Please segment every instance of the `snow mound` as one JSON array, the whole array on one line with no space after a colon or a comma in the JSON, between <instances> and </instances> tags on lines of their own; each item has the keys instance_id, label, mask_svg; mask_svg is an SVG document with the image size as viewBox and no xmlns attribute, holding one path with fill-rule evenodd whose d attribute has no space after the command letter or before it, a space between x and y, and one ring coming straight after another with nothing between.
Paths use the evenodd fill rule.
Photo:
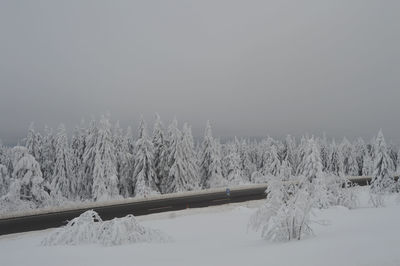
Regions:
<instances>
[{"instance_id":1,"label":"snow mound","mask_svg":"<svg viewBox=\"0 0 400 266\"><path fill-rule=\"evenodd\" d=\"M42 245L46 246L61 245L101 244L105 246L109 246L134 243L143 242L168 242L172 240L169 236L158 230L147 228L139 224L133 214L122 218L115 218L109 221L102 221L101 217L93 210L89 210L70 221L67 225L56 230L51 233L42 241Z\"/></svg>"}]
</instances>

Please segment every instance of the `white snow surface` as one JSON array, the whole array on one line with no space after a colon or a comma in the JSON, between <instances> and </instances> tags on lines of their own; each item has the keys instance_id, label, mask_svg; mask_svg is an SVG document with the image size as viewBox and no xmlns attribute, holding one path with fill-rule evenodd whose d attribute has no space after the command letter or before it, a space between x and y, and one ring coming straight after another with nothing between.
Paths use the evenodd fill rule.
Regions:
<instances>
[{"instance_id":1,"label":"white snow surface","mask_svg":"<svg viewBox=\"0 0 400 266\"><path fill-rule=\"evenodd\" d=\"M315 211L315 220L324 221L325 226L318 222L311 225L316 235L307 239L282 243L274 243L263 240L258 232L246 231L250 216L263 201L256 201L199 209L193 209L136 217L142 225L161 230L172 237L175 241L166 243L139 243L108 247L100 244L91 244L75 246L40 246L41 241L50 233L56 229L2 236L0 238L0 251L1 265L75 265L97 265L161 265L165 266L190 265L241 265L335 265L400 265L399 241L400 237L400 205L396 203L395 197L387 199L387 207L375 208L370 206L366 188L360 188L360 208L349 210L340 206Z\"/></svg>"}]
</instances>

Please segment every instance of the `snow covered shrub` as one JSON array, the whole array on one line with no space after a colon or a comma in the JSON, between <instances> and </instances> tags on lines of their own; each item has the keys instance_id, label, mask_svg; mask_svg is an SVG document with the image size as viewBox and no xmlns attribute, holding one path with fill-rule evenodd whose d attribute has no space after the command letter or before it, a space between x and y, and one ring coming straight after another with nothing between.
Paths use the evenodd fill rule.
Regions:
<instances>
[{"instance_id":1,"label":"snow covered shrub","mask_svg":"<svg viewBox=\"0 0 400 266\"><path fill-rule=\"evenodd\" d=\"M42 241L42 245L48 246L55 245L69 245L92 244L101 244L107 246L117 245L141 242L167 242L171 240L171 238L160 231L147 228L139 224L132 214L122 218L115 218L109 221L102 221L101 217L93 210L89 210L72 220L65 226L57 229L50 234Z\"/></svg>"},{"instance_id":2,"label":"snow covered shrub","mask_svg":"<svg viewBox=\"0 0 400 266\"><path fill-rule=\"evenodd\" d=\"M115 218L109 221L106 221L101 224L99 231L98 242L103 245L108 246L126 244L144 242L167 242L171 241L171 238L163 233L161 231L147 228L139 224L136 219L133 215L127 215L126 217L120 218Z\"/></svg>"},{"instance_id":3,"label":"snow covered shrub","mask_svg":"<svg viewBox=\"0 0 400 266\"><path fill-rule=\"evenodd\" d=\"M310 218L311 212L314 202L308 191L303 187L288 182L284 182L278 177L274 177L268 180L267 199L265 203L251 218L249 223L249 227L254 230L257 231L261 230L261 236L265 239L273 241L282 241L299 240L310 235L313 233L310 226L311 221Z\"/></svg>"},{"instance_id":4,"label":"snow covered shrub","mask_svg":"<svg viewBox=\"0 0 400 266\"><path fill-rule=\"evenodd\" d=\"M80 216L73 219L65 226L57 229L46 237L42 242L42 245L50 246L51 245L73 245L88 244L97 242L99 229L101 224L102 220L98 214L94 210L89 210L80 215Z\"/></svg>"},{"instance_id":5,"label":"snow covered shrub","mask_svg":"<svg viewBox=\"0 0 400 266\"><path fill-rule=\"evenodd\" d=\"M358 186L350 182L347 178L335 176L328 176L327 179L327 188L331 196L331 205L338 205L346 207L350 209L353 209L357 207L359 202L358 201L357 190Z\"/></svg>"}]
</instances>

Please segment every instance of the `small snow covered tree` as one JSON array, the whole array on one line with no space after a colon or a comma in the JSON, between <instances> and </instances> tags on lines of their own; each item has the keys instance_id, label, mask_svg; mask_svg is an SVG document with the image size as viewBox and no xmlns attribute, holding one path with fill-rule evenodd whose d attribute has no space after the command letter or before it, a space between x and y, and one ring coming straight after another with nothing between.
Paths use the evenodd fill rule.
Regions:
<instances>
[{"instance_id":1,"label":"small snow covered tree","mask_svg":"<svg viewBox=\"0 0 400 266\"><path fill-rule=\"evenodd\" d=\"M304 182L300 185L305 188L313 199L316 205L315 207L321 208L325 208L329 207L331 201L329 192L327 189L326 183L325 176L322 170L323 166L322 165L318 148L314 138L310 138L306 147L304 151L304 156L302 161L299 166L299 171L300 175L305 177Z\"/></svg>"},{"instance_id":2,"label":"small snow covered tree","mask_svg":"<svg viewBox=\"0 0 400 266\"><path fill-rule=\"evenodd\" d=\"M145 123L142 117L138 131L139 131L139 135L135 145L136 149L133 177L132 179L135 181L134 186L134 196L146 196L159 193L157 185L158 185L159 181L156 174L154 166L154 148L152 143L148 137Z\"/></svg>"},{"instance_id":3,"label":"small snow covered tree","mask_svg":"<svg viewBox=\"0 0 400 266\"><path fill-rule=\"evenodd\" d=\"M298 240L313 234L312 230L310 226L311 222L311 211L314 204L314 200L304 186L295 185L285 182L284 183L280 177L271 176L268 180L267 199L262 207L261 206L251 218L248 226L255 231L261 231L261 236L266 240L283 242L282 241Z\"/></svg>"},{"instance_id":4,"label":"small snow covered tree","mask_svg":"<svg viewBox=\"0 0 400 266\"><path fill-rule=\"evenodd\" d=\"M200 159L200 166L201 186L204 188L217 187L226 186L226 180L222 176L222 169L219 145L212 135L211 126L208 120L205 131L204 139L202 143Z\"/></svg>"},{"instance_id":5,"label":"small snow covered tree","mask_svg":"<svg viewBox=\"0 0 400 266\"><path fill-rule=\"evenodd\" d=\"M73 169L71 157L71 152L68 144L65 126L61 124L58 129L55 142L56 150L56 155L55 164L51 186L52 186L54 195L61 195L68 199L74 199L77 195L77 186L78 184Z\"/></svg>"},{"instance_id":6,"label":"small snow covered tree","mask_svg":"<svg viewBox=\"0 0 400 266\"><path fill-rule=\"evenodd\" d=\"M371 196L371 200L372 204L376 207L383 206L384 202L383 196L387 193L393 191L394 187L393 168L393 163L389 156L387 152L387 148L385 140L382 131L380 130L377 136L374 146L374 162L375 168L374 170L370 188Z\"/></svg>"}]
</instances>

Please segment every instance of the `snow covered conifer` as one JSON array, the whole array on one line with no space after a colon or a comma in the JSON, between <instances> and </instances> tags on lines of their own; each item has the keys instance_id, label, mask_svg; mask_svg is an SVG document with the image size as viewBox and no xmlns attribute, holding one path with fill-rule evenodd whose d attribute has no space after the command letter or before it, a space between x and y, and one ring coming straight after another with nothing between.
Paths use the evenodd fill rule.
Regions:
<instances>
[{"instance_id":1,"label":"snow covered conifer","mask_svg":"<svg viewBox=\"0 0 400 266\"><path fill-rule=\"evenodd\" d=\"M134 186L132 180L134 160L132 155L129 151L129 145L128 138L124 135L123 131L120 127L118 122L114 125L113 134L113 141L115 149L116 159L116 167L119 186L120 194L125 197L133 196L133 190Z\"/></svg>"},{"instance_id":2,"label":"snow covered conifer","mask_svg":"<svg viewBox=\"0 0 400 266\"><path fill-rule=\"evenodd\" d=\"M44 132L43 142L42 149L42 156L41 169L43 176L44 179L50 184L53 176L53 173L55 161L55 138L52 129L46 126L45 125Z\"/></svg>"},{"instance_id":3,"label":"snow covered conifer","mask_svg":"<svg viewBox=\"0 0 400 266\"><path fill-rule=\"evenodd\" d=\"M84 141L85 145L84 153L82 159L82 179L79 186L79 193L82 199L92 199L93 172L95 164L95 159L97 150L98 132L98 126L96 120L92 119L86 132Z\"/></svg>"},{"instance_id":4,"label":"snow covered conifer","mask_svg":"<svg viewBox=\"0 0 400 266\"><path fill-rule=\"evenodd\" d=\"M314 200L316 207L323 208L327 208L330 204L330 194L327 189L326 182L322 169L323 168L318 148L314 138L308 139L308 143L304 151L304 158L299 167L300 174L305 177L301 186L306 188L306 189L310 195Z\"/></svg>"},{"instance_id":5,"label":"snow covered conifer","mask_svg":"<svg viewBox=\"0 0 400 266\"><path fill-rule=\"evenodd\" d=\"M167 193L179 192L193 190L198 188L197 169L194 163L193 154L193 150L191 150L191 145L193 145L191 138L189 128L185 126L184 136L177 127L177 122L175 118L169 127L168 131L169 139L168 161L170 166L167 178L163 179L163 184L164 192Z\"/></svg>"},{"instance_id":6,"label":"snow covered conifer","mask_svg":"<svg viewBox=\"0 0 400 266\"><path fill-rule=\"evenodd\" d=\"M297 168L296 155L296 140L291 135L287 135L284 142L285 148L285 157L283 158L286 158L292 169L292 174L295 174L296 166Z\"/></svg>"},{"instance_id":7,"label":"snow covered conifer","mask_svg":"<svg viewBox=\"0 0 400 266\"><path fill-rule=\"evenodd\" d=\"M71 154L72 168L73 174L76 180L76 197L81 198L80 192L82 191L81 188L85 187L84 183L85 175L84 173L83 158L85 151L86 145L85 141L86 135L86 131L84 127L84 122L82 119L80 126L75 127L72 137L71 142Z\"/></svg>"},{"instance_id":8,"label":"snow covered conifer","mask_svg":"<svg viewBox=\"0 0 400 266\"><path fill-rule=\"evenodd\" d=\"M201 185L203 188L207 188L219 186L223 186L226 184L226 180L222 176L222 169L220 153L219 146L215 139L214 139L212 135L211 126L209 121L207 121L204 137L202 144L200 159L200 167Z\"/></svg>"},{"instance_id":9,"label":"snow covered conifer","mask_svg":"<svg viewBox=\"0 0 400 266\"><path fill-rule=\"evenodd\" d=\"M251 157L250 150L248 142L244 139L240 142L235 138L238 148L238 153L240 157L241 163L241 169L243 178L247 180L244 181L249 181L251 176L254 171L256 171L256 165L252 162Z\"/></svg>"},{"instance_id":10,"label":"snow covered conifer","mask_svg":"<svg viewBox=\"0 0 400 266\"><path fill-rule=\"evenodd\" d=\"M358 138L355 142L354 144L354 148L355 156L358 167L358 174L356 174L360 176L363 175L363 171L364 165L363 166L364 161L364 157L366 153L366 146L364 141L362 138Z\"/></svg>"},{"instance_id":11,"label":"snow covered conifer","mask_svg":"<svg viewBox=\"0 0 400 266\"><path fill-rule=\"evenodd\" d=\"M139 133L138 138L135 145L136 149L133 177L134 182L134 196L147 196L153 194L157 194L158 190L157 186L159 182L154 167L154 148L152 143L147 135L147 131L145 123L142 117L138 131Z\"/></svg>"},{"instance_id":12,"label":"snow covered conifer","mask_svg":"<svg viewBox=\"0 0 400 266\"><path fill-rule=\"evenodd\" d=\"M357 175L358 171L358 167L356 159L356 155L354 151L354 149L351 143L350 143L345 137L340 145L340 151L342 155L343 165L343 171L345 175L349 176L353 176Z\"/></svg>"},{"instance_id":13,"label":"snow covered conifer","mask_svg":"<svg viewBox=\"0 0 400 266\"><path fill-rule=\"evenodd\" d=\"M327 171L329 163L329 154L330 156L329 146L326 137L325 133L324 133L322 138L320 139L318 139L318 145L320 150L321 160L323 166L323 170L324 172Z\"/></svg>"},{"instance_id":14,"label":"snow covered conifer","mask_svg":"<svg viewBox=\"0 0 400 266\"><path fill-rule=\"evenodd\" d=\"M42 145L42 139L40 133L36 132L35 131L34 127L34 123L32 122L28 130L28 132L26 140L26 147L31 155L39 162L41 161Z\"/></svg>"},{"instance_id":15,"label":"snow covered conifer","mask_svg":"<svg viewBox=\"0 0 400 266\"><path fill-rule=\"evenodd\" d=\"M0 197L4 195L8 192L9 182L10 184L10 178L8 174L8 171L6 166L2 164L0 164Z\"/></svg>"},{"instance_id":16,"label":"snow covered conifer","mask_svg":"<svg viewBox=\"0 0 400 266\"><path fill-rule=\"evenodd\" d=\"M372 204L376 207L384 205L383 199L383 195L386 193L391 192L394 188L393 167L393 163L389 156L387 152L387 148L385 140L382 131L380 130L377 136L376 140L374 144L374 170L370 188L371 192L371 200Z\"/></svg>"},{"instance_id":17,"label":"snow covered conifer","mask_svg":"<svg viewBox=\"0 0 400 266\"><path fill-rule=\"evenodd\" d=\"M72 199L76 197L77 191L77 181L73 170L71 156L71 152L68 144L65 126L61 124L58 129L55 142L56 149L56 153L55 164L52 181L51 186L52 184L53 191L54 195L59 194L68 199Z\"/></svg>"},{"instance_id":18,"label":"snow covered conifer","mask_svg":"<svg viewBox=\"0 0 400 266\"><path fill-rule=\"evenodd\" d=\"M174 152L169 155L173 157L173 163L170 169L168 178L169 182L166 188L166 193L170 193L187 191L194 190L198 188L196 172L191 163L186 152L184 143L182 138L177 140L175 152Z\"/></svg>"},{"instance_id":19,"label":"snow covered conifer","mask_svg":"<svg viewBox=\"0 0 400 266\"><path fill-rule=\"evenodd\" d=\"M19 195L17 195L20 200L29 201L35 204L36 207L42 206L46 204L50 198L48 191L50 190L48 186L43 179L39 164L35 159L28 151L25 147L17 146L12 149L13 162L13 166L14 170L12 175L13 177L12 184L10 184L16 188L12 190Z\"/></svg>"},{"instance_id":20,"label":"snow covered conifer","mask_svg":"<svg viewBox=\"0 0 400 266\"><path fill-rule=\"evenodd\" d=\"M279 172L278 176L282 178L282 180L287 181L291 178L292 174L292 169L289 162L287 158L285 158L282 162L280 166Z\"/></svg>"},{"instance_id":21,"label":"snow covered conifer","mask_svg":"<svg viewBox=\"0 0 400 266\"><path fill-rule=\"evenodd\" d=\"M159 115L156 113L156 120L154 125L152 137L152 141L154 148L154 166L157 176L158 180L162 183L164 178L167 178L169 172L168 159L167 143L165 137L162 123Z\"/></svg>"},{"instance_id":22,"label":"snow covered conifer","mask_svg":"<svg viewBox=\"0 0 400 266\"><path fill-rule=\"evenodd\" d=\"M195 151L194 141L191 128L186 122L183 126L182 134L182 141L184 157L186 158L188 165L188 171L191 171L190 175L194 177L191 181L192 185L194 189L198 189L200 184L199 169L197 162L197 155Z\"/></svg>"},{"instance_id":23,"label":"snow covered conifer","mask_svg":"<svg viewBox=\"0 0 400 266\"><path fill-rule=\"evenodd\" d=\"M343 163L341 154L334 140L333 139L330 150L331 152L329 158L329 169L328 167L329 172L337 176L341 176L344 174L343 171Z\"/></svg>"},{"instance_id":24,"label":"snow covered conifer","mask_svg":"<svg viewBox=\"0 0 400 266\"><path fill-rule=\"evenodd\" d=\"M280 161L278 156L277 149L275 145L274 145L270 148L270 152L267 163L268 165L268 174L270 174L274 176L276 176L279 174L280 166Z\"/></svg>"},{"instance_id":25,"label":"snow covered conifer","mask_svg":"<svg viewBox=\"0 0 400 266\"><path fill-rule=\"evenodd\" d=\"M227 154L224 159L226 171L226 178L229 184L234 185L240 185L245 183L241 166L241 160L237 150L237 145L236 147L235 143L230 143L228 147L227 148Z\"/></svg>"},{"instance_id":26,"label":"snow covered conifer","mask_svg":"<svg viewBox=\"0 0 400 266\"><path fill-rule=\"evenodd\" d=\"M397 171L396 171L398 175L399 174L400 174L400 148L397 154L397 169L396 167Z\"/></svg>"},{"instance_id":27,"label":"snow covered conifer","mask_svg":"<svg viewBox=\"0 0 400 266\"><path fill-rule=\"evenodd\" d=\"M119 194L117 174L115 163L115 152L113 143L111 137L111 127L108 119L103 116L100 121L98 131L96 135L94 155L93 180L92 193L92 197L94 201L113 199L118 198Z\"/></svg>"}]
</instances>

